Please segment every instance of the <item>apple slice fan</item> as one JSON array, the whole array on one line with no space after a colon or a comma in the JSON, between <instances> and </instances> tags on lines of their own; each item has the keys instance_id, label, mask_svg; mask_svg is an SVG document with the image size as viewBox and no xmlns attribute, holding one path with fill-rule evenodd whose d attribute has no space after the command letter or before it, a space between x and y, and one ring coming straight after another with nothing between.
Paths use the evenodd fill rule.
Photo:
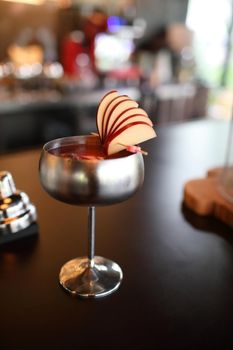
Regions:
<instances>
[{"instance_id":1,"label":"apple slice fan","mask_svg":"<svg viewBox=\"0 0 233 350\"><path fill-rule=\"evenodd\" d=\"M112 90L104 95L99 104L96 119L97 129L105 154L109 156L125 149L130 152L134 153L139 152L146 154L148 153L140 149L142 148L136 145L140 143L156 137L152 122L145 111L139 107L137 102L133 100L127 95L120 95L116 90Z\"/></svg>"}]
</instances>

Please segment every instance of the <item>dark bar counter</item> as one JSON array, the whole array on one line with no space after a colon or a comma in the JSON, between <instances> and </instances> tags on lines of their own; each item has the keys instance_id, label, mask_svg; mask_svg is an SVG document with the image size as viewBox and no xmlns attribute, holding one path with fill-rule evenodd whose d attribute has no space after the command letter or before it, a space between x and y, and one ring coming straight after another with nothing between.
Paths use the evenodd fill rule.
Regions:
<instances>
[{"instance_id":1,"label":"dark bar counter","mask_svg":"<svg viewBox=\"0 0 233 350\"><path fill-rule=\"evenodd\" d=\"M117 205L97 208L96 254L116 261L124 271L123 283L117 292L102 299L85 300L71 297L59 286L58 279L59 270L66 261L86 254L87 236L87 208L67 205L50 198L41 188L38 175L38 163L41 149L12 153L0 156L0 169L11 171L18 188L26 192L38 210L38 236L23 239L0 247L0 310L1 314L0 343L1 350L70 349L154 349L158 350L177 349L232 349L233 342L233 230L213 217L199 217L182 204L183 183L193 178L203 177L209 168L224 165L229 124L221 121L205 120L157 128L158 138L142 145L150 153L145 159L146 176L143 187L132 199Z\"/></svg>"}]
</instances>

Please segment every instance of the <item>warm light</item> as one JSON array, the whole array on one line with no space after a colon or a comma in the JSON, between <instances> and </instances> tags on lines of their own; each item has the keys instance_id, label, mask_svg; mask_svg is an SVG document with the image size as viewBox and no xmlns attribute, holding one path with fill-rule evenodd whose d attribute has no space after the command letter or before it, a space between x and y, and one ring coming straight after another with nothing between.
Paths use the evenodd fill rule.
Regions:
<instances>
[{"instance_id":1,"label":"warm light","mask_svg":"<svg viewBox=\"0 0 233 350\"><path fill-rule=\"evenodd\" d=\"M12 63L17 67L19 67L23 65L30 65L38 63L42 64L44 58L43 55L43 49L38 45L30 45L23 47L14 44L9 47L7 51Z\"/></svg>"},{"instance_id":2,"label":"warm light","mask_svg":"<svg viewBox=\"0 0 233 350\"><path fill-rule=\"evenodd\" d=\"M12 199L10 198L6 198L3 200L4 204L8 204L12 203Z\"/></svg>"},{"instance_id":3,"label":"warm light","mask_svg":"<svg viewBox=\"0 0 233 350\"><path fill-rule=\"evenodd\" d=\"M35 63L33 64L29 64L21 65L20 67L16 67L14 71L15 76L20 79L28 79L34 77L35 77L41 74L43 69L42 70L42 65L39 63Z\"/></svg>"},{"instance_id":4,"label":"warm light","mask_svg":"<svg viewBox=\"0 0 233 350\"><path fill-rule=\"evenodd\" d=\"M22 3L34 5L41 5L45 3L45 0L3 0L5 1L18 3Z\"/></svg>"},{"instance_id":5,"label":"warm light","mask_svg":"<svg viewBox=\"0 0 233 350\"><path fill-rule=\"evenodd\" d=\"M55 3L58 7L65 8L70 7L71 5L71 0L5 0L3 1L18 3L33 5L42 5L48 3Z\"/></svg>"},{"instance_id":6,"label":"warm light","mask_svg":"<svg viewBox=\"0 0 233 350\"><path fill-rule=\"evenodd\" d=\"M45 64L43 70L44 73L46 77L53 79L58 79L62 77L64 72L63 73L63 68L61 64L59 62L55 62L50 64Z\"/></svg>"},{"instance_id":7,"label":"warm light","mask_svg":"<svg viewBox=\"0 0 233 350\"><path fill-rule=\"evenodd\" d=\"M9 63L0 63L0 79L8 76L11 74L12 74L13 69L12 64L8 62Z\"/></svg>"},{"instance_id":8,"label":"warm light","mask_svg":"<svg viewBox=\"0 0 233 350\"><path fill-rule=\"evenodd\" d=\"M2 204L1 206L0 204L0 209L3 210L7 209L8 207L8 205L6 204Z\"/></svg>"}]
</instances>

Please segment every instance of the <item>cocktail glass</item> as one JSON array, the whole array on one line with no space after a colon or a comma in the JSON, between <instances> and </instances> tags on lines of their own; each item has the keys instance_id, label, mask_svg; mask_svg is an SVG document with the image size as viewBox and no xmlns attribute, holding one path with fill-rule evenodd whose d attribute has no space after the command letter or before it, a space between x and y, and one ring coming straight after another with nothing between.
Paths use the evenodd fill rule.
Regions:
<instances>
[{"instance_id":1,"label":"cocktail glass","mask_svg":"<svg viewBox=\"0 0 233 350\"><path fill-rule=\"evenodd\" d=\"M109 294L117 290L120 285L123 276L122 271L119 265L112 261L103 257L95 256L94 248L95 240L95 207L109 205L127 200L130 197L139 189L143 182L144 178L144 164L142 155L138 153L133 154L126 151L122 151L117 155L109 159L100 159L93 157L89 159L80 159L71 155L64 155L63 150L68 148L77 150L86 148L101 149L99 137L92 135L86 136L78 136L66 137L50 141L44 145L40 160L39 169L41 183L46 192L54 198L66 203L88 207L88 253L86 257L79 257L69 261L61 268L59 279L61 285L70 293L83 297L101 297Z\"/></svg>"}]
</instances>

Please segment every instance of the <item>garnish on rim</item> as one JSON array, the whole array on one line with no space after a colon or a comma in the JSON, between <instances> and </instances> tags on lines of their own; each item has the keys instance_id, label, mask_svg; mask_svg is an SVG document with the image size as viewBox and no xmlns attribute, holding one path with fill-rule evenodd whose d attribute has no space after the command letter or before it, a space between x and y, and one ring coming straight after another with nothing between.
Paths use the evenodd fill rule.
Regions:
<instances>
[{"instance_id":1,"label":"garnish on rim","mask_svg":"<svg viewBox=\"0 0 233 350\"><path fill-rule=\"evenodd\" d=\"M143 151L137 144L156 137L152 122L145 111L139 107L137 102L125 95L120 95L116 90L112 90L103 96L100 102L97 112L96 121L98 133L104 150L107 155L111 155L125 149L133 153L139 152L143 154L147 154L147 152Z\"/></svg>"},{"instance_id":2,"label":"garnish on rim","mask_svg":"<svg viewBox=\"0 0 233 350\"><path fill-rule=\"evenodd\" d=\"M140 153L144 155L148 155L148 152L145 151L141 149L141 147L134 145L130 145L126 146L128 145L119 144L122 145L128 152L133 153Z\"/></svg>"}]
</instances>

